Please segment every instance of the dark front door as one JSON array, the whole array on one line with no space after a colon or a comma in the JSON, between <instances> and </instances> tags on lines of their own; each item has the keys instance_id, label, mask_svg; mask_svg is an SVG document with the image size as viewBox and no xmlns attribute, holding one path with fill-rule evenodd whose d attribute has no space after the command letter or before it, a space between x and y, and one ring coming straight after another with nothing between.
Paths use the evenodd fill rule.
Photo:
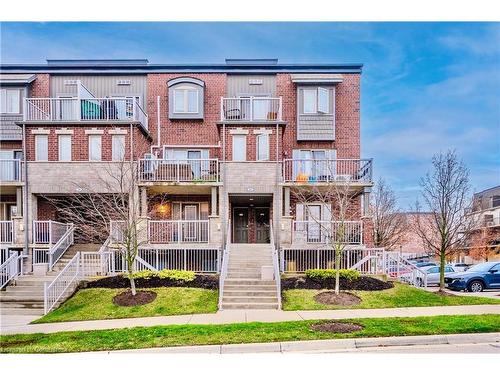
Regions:
<instances>
[{"instance_id":1,"label":"dark front door","mask_svg":"<svg viewBox=\"0 0 500 375\"><path fill-rule=\"evenodd\" d=\"M248 208L234 208L233 213L233 243L248 243Z\"/></svg>"},{"instance_id":2,"label":"dark front door","mask_svg":"<svg viewBox=\"0 0 500 375\"><path fill-rule=\"evenodd\" d=\"M269 243L270 239L269 208L255 208L254 213L255 213L256 235L256 243Z\"/></svg>"}]
</instances>

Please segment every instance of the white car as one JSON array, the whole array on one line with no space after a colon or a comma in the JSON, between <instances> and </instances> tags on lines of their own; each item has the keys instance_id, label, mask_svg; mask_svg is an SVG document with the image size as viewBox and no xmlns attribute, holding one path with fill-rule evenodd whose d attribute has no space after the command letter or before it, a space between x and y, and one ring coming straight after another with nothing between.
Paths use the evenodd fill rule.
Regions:
<instances>
[{"instance_id":1,"label":"white car","mask_svg":"<svg viewBox=\"0 0 500 375\"><path fill-rule=\"evenodd\" d=\"M439 285L440 279L440 266L430 266L426 267L422 267L421 270L427 273L427 285ZM453 267L449 266L451 265L446 265L444 269L444 275L447 276L458 271Z\"/></svg>"},{"instance_id":2,"label":"white car","mask_svg":"<svg viewBox=\"0 0 500 375\"><path fill-rule=\"evenodd\" d=\"M457 272L463 272L467 270L467 269L471 267L471 265L463 263L450 263L446 265L449 266L450 266Z\"/></svg>"}]
</instances>

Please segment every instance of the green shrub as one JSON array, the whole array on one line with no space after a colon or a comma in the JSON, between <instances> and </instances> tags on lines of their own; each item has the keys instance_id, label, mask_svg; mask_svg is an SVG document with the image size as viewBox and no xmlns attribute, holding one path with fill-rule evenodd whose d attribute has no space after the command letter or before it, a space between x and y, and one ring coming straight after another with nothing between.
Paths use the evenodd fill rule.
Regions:
<instances>
[{"instance_id":1,"label":"green shrub","mask_svg":"<svg viewBox=\"0 0 500 375\"><path fill-rule=\"evenodd\" d=\"M333 269L310 269L305 271L306 277L313 279L319 279L323 280L328 279L335 279L337 271ZM359 271L351 269L339 269L339 277L344 279L348 281L352 281L358 279L360 275Z\"/></svg>"},{"instance_id":2,"label":"green shrub","mask_svg":"<svg viewBox=\"0 0 500 375\"><path fill-rule=\"evenodd\" d=\"M155 277L162 279L167 279L187 282L192 281L197 277L193 271L173 270L164 269L160 271L155 271L147 270L135 272L132 277L135 279L143 278L141 279L149 279Z\"/></svg>"}]
</instances>

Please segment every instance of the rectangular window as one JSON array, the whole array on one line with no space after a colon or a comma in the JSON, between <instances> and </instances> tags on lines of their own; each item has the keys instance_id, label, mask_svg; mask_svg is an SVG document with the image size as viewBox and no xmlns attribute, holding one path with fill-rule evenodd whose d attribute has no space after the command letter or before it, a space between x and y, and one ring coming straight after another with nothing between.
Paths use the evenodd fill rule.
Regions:
<instances>
[{"instance_id":1,"label":"rectangular window","mask_svg":"<svg viewBox=\"0 0 500 375\"><path fill-rule=\"evenodd\" d=\"M16 114L20 113L20 89L0 89L0 113L11 113Z\"/></svg>"},{"instance_id":2,"label":"rectangular window","mask_svg":"<svg viewBox=\"0 0 500 375\"><path fill-rule=\"evenodd\" d=\"M269 160L269 135L267 134L259 134L261 135L257 135L257 160Z\"/></svg>"},{"instance_id":3,"label":"rectangular window","mask_svg":"<svg viewBox=\"0 0 500 375\"><path fill-rule=\"evenodd\" d=\"M72 139L71 135L59 135L58 140L58 155L59 161L71 161L72 145Z\"/></svg>"},{"instance_id":4,"label":"rectangular window","mask_svg":"<svg viewBox=\"0 0 500 375\"><path fill-rule=\"evenodd\" d=\"M101 161L102 159L102 145L101 136L99 135L89 135L89 161Z\"/></svg>"},{"instance_id":5,"label":"rectangular window","mask_svg":"<svg viewBox=\"0 0 500 375\"><path fill-rule=\"evenodd\" d=\"M315 89L304 89L303 92L303 113L309 114L318 112L317 111L316 105L317 103L317 90Z\"/></svg>"},{"instance_id":6,"label":"rectangular window","mask_svg":"<svg viewBox=\"0 0 500 375\"><path fill-rule=\"evenodd\" d=\"M500 206L500 195L494 195L492 198L492 208L495 208Z\"/></svg>"},{"instance_id":7,"label":"rectangular window","mask_svg":"<svg viewBox=\"0 0 500 375\"><path fill-rule=\"evenodd\" d=\"M185 88L178 88L174 90L174 113L196 113L199 111L198 100L198 90Z\"/></svg>"},{"instance_id":8,"label":"rectangular window","mask_svg":"<svg viewBox=\"0 0 500 375\"><path fill-rule=\"evenodd\" d=\"M124 160L125 156L125 135L113 135L112 138L112 161L120 161Z\"/></svg>"},{"instance_id":9,"label":"rectangular window","mask_svg":"<svg viewBox=\"0 0 500 375\"><path fill-rule=\"evenodd\" d=\"M48 135L36 135L35 138L35 160L38 161L48 161Z\"/></svg>"},{"instance_id":10,"label":"rectangular window","mask_svg":"<svg viewBox=\"0 0 500 375\"><path fill-rule=\"evenodd\" d=\"M324 88L318 88L318 112L323 113L328 113L329 111L329 90Z\"/></svg>"},{"instance_id":11,"label":"rectangular window","mask_svg":"<svg viewBox=\"0 0 500 375\"><path fill-rule=\"evenodd\" d=\"M232 147L233 161L246 161L246 135L233 135Z\"/></svg>"}]
</instances>

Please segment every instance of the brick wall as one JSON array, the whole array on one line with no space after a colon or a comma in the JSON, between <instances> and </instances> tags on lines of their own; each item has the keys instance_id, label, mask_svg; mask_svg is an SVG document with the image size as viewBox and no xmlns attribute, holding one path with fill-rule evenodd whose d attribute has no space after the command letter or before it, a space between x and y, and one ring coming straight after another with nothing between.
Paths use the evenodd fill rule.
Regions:
<instances>
[{"instance_id":1,"label":"brick wall","mask_svg":"<svg viewBox=\"0 0 500 375\"><path fill-rule=\"evenodd\" d=\"M246 136L246 161L257 161L257 135L254 131L258 132L263 130L270 131L269 138L269 161L276 161L276 125L273 126L226 126L226 160L231 161L233 157L233 134L231 134L231 130L238 129L246 130L249 132ZM278 147L280 154L282 150L281 142L282 144L283 129L279 126L278 133Z\"/></svg>"},{"instance_id":2,"label":"brick wall","mask_svg":"<svg viewBox=\"0 0 500 375\"><path fill-rule=\"evenodd\" d=\"M209 207L209 215L211 211L211 195L184 195L160 194L154 196L148 197L148 214L152 220L171 220L173 216L171 205L172 202L187 202L199 203L203 202L208 203ZM161 205L168 205L169 209L164 212L160 212L159 207Z\"/></svg>"},{"instance_id":3,"label":"brick wall","mask_svg":"<svg viewBox=\"0 0 500 375\"><path fill-rule=\"evenodd\" d=\"M58 220L57 211L55 206L45 198L40 196L38 197L37 198L37 218L34 220Z\"/></svg>"},{"instance_id":4,"label":"brick wall","mask_svg":"<svg viewBox=\"0 0 500 375\"><path fill-rule=\"evenodd\" d=\"M3 150L22 150L22 141L0 141L0 149Z\"/></svg>"},{"instance_id":5,"label":"brick wall","mask_svg":"<svg viewBox=\"0 0 500 375\"><path fill-rule=\"evenodd\" d=\"M50 97L50 78L49 74L42 73L36 75L36 79L32 82L29 88L29 97L48 98Z\"/></svg>"}]
</instances>

